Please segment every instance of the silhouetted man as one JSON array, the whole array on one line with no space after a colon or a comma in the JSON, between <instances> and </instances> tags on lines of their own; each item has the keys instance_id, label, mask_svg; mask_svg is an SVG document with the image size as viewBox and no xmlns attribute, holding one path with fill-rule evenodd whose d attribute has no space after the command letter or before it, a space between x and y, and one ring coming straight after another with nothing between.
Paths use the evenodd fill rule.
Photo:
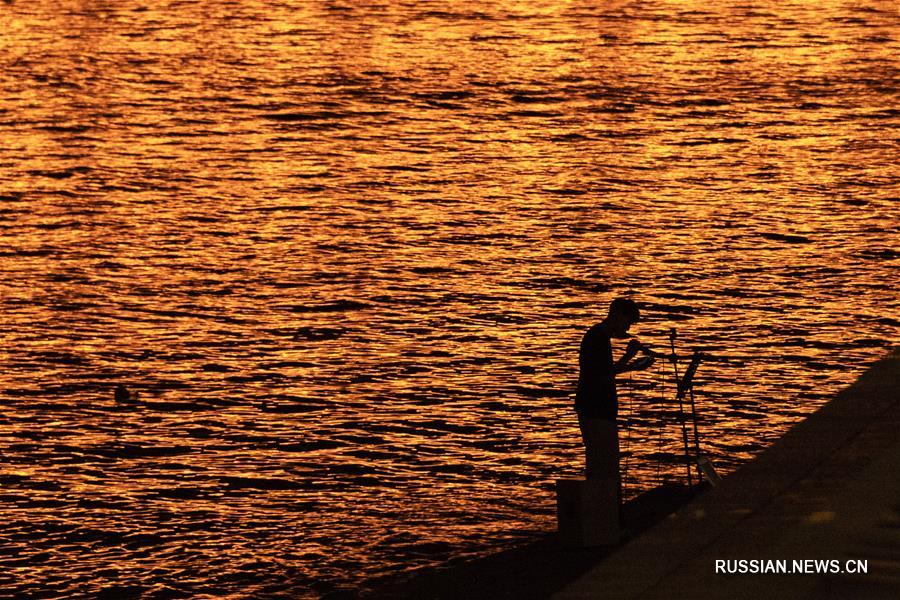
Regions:
<instances>
[{"instance_id":1,"label":"silhouetted man","mask_svg":"<svg viewBox=\"0 0 900 600\"><path fill-rule=\"evenodd\" d=\"M607 478L619 480L619 449L616 419L618 408L615 376L620 373L648 368L654 361L651 356L632 361L636 353L644 348L635 338L630 341L624 353L618 361L613 361L611 338L628 338L628 328L639 320L639 311L635 302L629 299L620 298L612 301L607 318L587 330L581 343L579 359L580 372L575 404L585 449L587 478Z\"/></svg>"}]
</instances>

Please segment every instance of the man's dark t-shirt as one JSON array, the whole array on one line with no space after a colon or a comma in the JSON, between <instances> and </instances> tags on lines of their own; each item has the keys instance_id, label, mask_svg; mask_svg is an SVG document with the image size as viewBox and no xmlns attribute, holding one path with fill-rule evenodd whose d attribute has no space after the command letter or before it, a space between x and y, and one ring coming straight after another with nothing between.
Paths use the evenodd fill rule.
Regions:
<instances>
[{"instance_id":1,"label":"man's dark t-shirt","mask_svg":"<svg viewBox=\"0 0 900 600\"><path fill-rule=\"evenodd\" d=\"M579 362L580 371L575 403L575 409L581 417L598 418L614 421L617 415L617 397L610 335L598 324L590 328L584 336L580 347Z\"/></svg>"}]
</instances>

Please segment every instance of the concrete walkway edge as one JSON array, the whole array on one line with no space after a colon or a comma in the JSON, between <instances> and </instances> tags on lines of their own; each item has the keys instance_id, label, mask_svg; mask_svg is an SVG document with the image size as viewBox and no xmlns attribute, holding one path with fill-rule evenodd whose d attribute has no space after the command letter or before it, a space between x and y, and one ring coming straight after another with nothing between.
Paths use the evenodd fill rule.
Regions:
<instances>
[{"instance_id":1,"label":"concrete walkway edge","mask_svg":"<svg viewBox=\"0 0 900 600\"><path fill-rule=\"evenodd\" d=\"M701 495L655 527L622 547L592 570L554 596L557 600L637 598L700 598L825 597L840 590L844 597L900 597L900 562L891 562L890 555L900 556L900 534L880 541L880 549L866 543L866 536L884 536L883 530L900 532L894 524L891 511L900 508L900 471L893 470L900 456L900 348L873 365L856 382L790 430L770 448L726 478L722 486ZM880 571L856 578L831 575L721 575L713 570L716 559L807 559L853 557L853 553L872 555ZM877 557L883 550L886 560Z\"/></svg>"}]
</instances>

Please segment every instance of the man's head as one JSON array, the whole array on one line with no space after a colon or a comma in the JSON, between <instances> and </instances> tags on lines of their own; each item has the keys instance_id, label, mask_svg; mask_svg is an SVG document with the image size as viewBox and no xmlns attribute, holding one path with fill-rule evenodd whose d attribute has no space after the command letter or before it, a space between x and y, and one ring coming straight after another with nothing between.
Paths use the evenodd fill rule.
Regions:
<instances>
[{"instance_id":1,"label":"man's head","mask_svg":"<svg viewBox=\"0 0 900 600\"><path fill-rule=\"evenodd\" d=\"M612 301L609 308L609 313L606 319L607 327L611 337L622 338L627 337L627 333L630 326L639 320L640 314L637 305L633 300L625 298L617 298Z\"/></svg>"}]
</instances>

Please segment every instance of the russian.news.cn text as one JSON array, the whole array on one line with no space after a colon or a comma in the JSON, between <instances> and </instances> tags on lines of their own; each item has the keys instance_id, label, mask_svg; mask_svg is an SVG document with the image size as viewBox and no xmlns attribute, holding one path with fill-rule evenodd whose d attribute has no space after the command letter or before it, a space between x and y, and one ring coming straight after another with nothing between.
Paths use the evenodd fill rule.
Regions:
<instances>
[{"instance_id":1,"label":"russian.news.cn text","mask_svg":"<svg viewBox=\"0 0 900 600\"><path fill-rule=\"evenodd\" d=\"M821 575L832 574L868 574L868 560L808 559L791 560L785 559L730 559L726 560L716 559L715 564L715 574L789 574L810 575L817 574Z\"/></svg>"}]
</instances>

